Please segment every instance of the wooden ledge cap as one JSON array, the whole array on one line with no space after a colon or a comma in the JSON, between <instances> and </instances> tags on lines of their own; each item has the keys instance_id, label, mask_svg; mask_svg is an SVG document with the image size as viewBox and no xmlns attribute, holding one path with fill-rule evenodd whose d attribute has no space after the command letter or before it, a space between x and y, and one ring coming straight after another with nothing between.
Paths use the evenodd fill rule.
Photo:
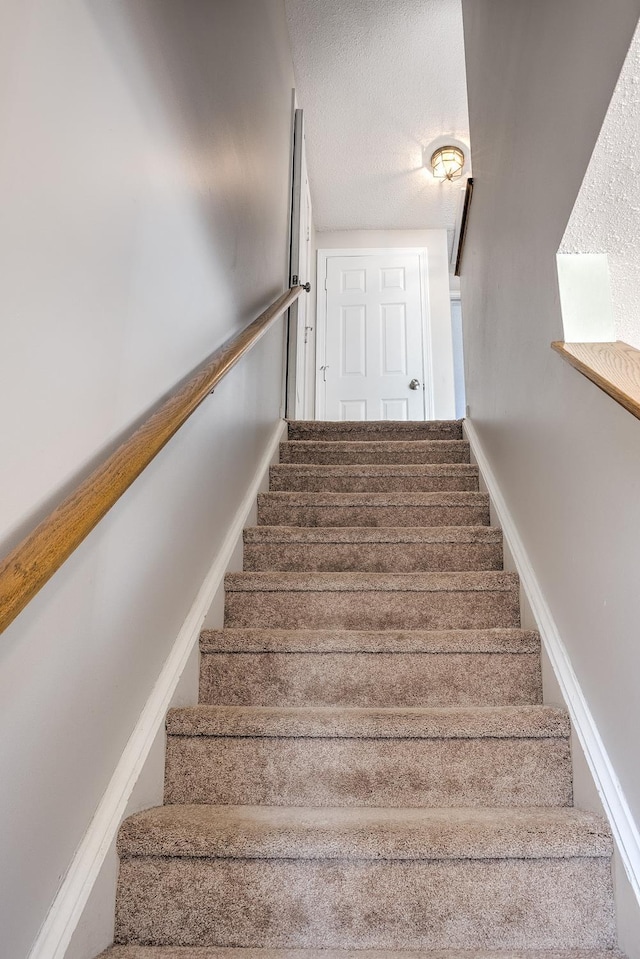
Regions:
<instances>
[{"instance_id":1,"label":"wooden ledge cap","mask_svg":"<svg viewBox=\"0 0 640 959\"><path fill-rule=\"evenodd\" d=\"M592 343L567 343L560 341L551 342L551 347L576 369L636 417L640 419L640 351L632 346L621 341Z\"/></svg>"}]
</instances>

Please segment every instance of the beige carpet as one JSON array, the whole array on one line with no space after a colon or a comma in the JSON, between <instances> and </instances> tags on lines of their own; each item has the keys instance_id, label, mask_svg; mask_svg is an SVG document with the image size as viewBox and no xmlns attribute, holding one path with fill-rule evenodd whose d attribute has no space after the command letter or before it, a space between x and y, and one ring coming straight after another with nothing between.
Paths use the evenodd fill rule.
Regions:
<instances>
[{"instance_id":1,"label":"beige carpet","mask_svg":"<svg viewBox=\"0 0 640 959\"><path fill-rule=\"evenodd\" d=\"M293 423L270 478L270 492L258 497L258 526L244 532L244 571L226 576L225 628L201 634L200 705L171 710L168 716L164 806L133 815L121 827L118 846L121 861L116 910L116 944L103 956L121 959L614 959L616 938L611 868L612 838L604 820L572 806L570 727L565 711L542 705L539 636L520 627L518 577L502 570L502 533L489 525L489 506L458 422L386 423Z\"/></svg>"}]
</instances>

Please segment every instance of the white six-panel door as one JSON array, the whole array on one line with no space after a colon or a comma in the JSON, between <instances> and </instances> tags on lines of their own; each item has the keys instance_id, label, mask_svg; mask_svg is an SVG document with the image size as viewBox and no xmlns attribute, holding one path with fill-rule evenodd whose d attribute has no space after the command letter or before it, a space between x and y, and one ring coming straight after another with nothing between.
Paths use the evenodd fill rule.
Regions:
<instances>
[{"instance_id":1,"label":"white six-panel door","mask_svg":"<svg viewBox=\"0 0 640 959\"><path fill-rule=\"evenodd\" d=\"M331 420L425 420L425 398L423 337L425 325L420 253L381 252L376 254L327 256L326 295L325 357L318 359L318 395L321 417Z\"/></svg>"}]
</instances>

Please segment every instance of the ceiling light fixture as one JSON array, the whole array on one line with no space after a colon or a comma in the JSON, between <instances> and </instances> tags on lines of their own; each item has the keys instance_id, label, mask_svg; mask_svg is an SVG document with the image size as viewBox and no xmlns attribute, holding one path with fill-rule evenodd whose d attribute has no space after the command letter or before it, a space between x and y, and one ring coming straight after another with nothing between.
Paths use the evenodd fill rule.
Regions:
<instances>
[{"instance_id":1,"label":"ceiling light fixture","mask_svg":"<svg viewBox=\"0 0 640 959\"><path fill-rule=\"evenodd\" d=\"M461 177L465 161L464 152L459 148L452 145L445 145L435 150L431 157L431 164L434 177L438 179L451 181Z\"/></svg>"}]
</instances>

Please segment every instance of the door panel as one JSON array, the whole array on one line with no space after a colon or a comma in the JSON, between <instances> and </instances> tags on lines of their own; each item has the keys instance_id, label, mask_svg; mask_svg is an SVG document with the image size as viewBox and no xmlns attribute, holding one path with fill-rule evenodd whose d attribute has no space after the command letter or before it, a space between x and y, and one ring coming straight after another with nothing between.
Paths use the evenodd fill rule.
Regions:
<instances>
[{"instance_id":1,"label":"door panel","mask_svg":"<svg viewBox=\"0 0 640 959\"><path fill-rule=\"evenodd\" d=\"M406 278L404 268L383 268L381 271L381 286L383 290L393 289L406 290Z\"/></svg>"},{"instance_id":2,"label":"door panel","mask_svg":"<svg viewBox=\"0 0 640 959\"><path fill-rule=\"evenodd\" d=\"M392 420L408 420L408 401L405 399L382 399L382 412L381 419Z\"/></svg>"},{"instance_id":3,"label":"door panel","mask_svg":"<svg viewBox=\"0 0 640 959\"><path fill-rule=\"evenodd\" d=\"M357 376L366 377L366 311L364 305L341 307L341 335L342 342L340 372L343 377L350 376Z\"/></svg>"},{"instance_id":4,"label":"door panel","mask_svg":"<svg viewBox=\"0 0 640 959\"><path fill-rule=\"evenodd\" d=\"M391 253L328 256L327 261L326 288L327 292L326 354L321 383L325 402L324 416L329 420L425 419L425 399L423 369L423 336L424 322L419 253ZM418 380L419 389L410 389L411 380Z\"/></svg>"},{"instance_id":5,"label":"door panel","mask_svg":"<svg viewBox=\"0 0 640 959\"><path fill-rule=\"evenodd\" d=\"M382 304L380 308L381 314L382 347L381 352L381 373L385 376L407 373L407 321L405 304Z\"/></svg>"},{"instance_id":6,"label":"door panel","mask_svg":"<svg viewBox=\"0 0 640 959\"><path fill-rule=\"evenodd\" d=\"M345 270L341 272L341 288L342 292L366 292L366 272L363 270Z\"/></svg>"},{"instance_id":7,"label":"door panel","mask_svg":"<svg viewBox=\"0 0 640 959\"><path fill-rule=\"evenodd\" d=\"M339 419L343 421L350 420L360 421L366 419L366 402L363 400L353 400L351 401L341 401L340 406L340 415Z\"/></svg>"}]
</instances>

